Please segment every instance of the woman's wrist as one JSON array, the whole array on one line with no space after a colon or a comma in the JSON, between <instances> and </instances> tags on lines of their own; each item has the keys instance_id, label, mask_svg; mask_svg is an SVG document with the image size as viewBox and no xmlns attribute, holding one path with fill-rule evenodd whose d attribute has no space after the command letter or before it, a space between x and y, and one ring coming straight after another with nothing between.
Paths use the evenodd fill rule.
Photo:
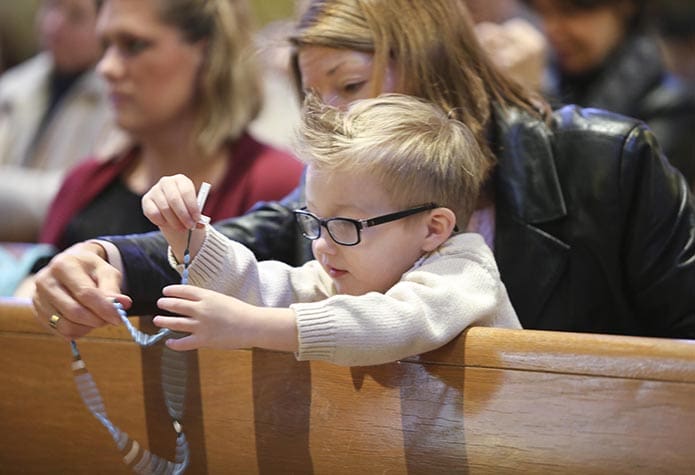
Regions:
<instances>
[{"instance_id":1,"label":"woman's wrist","mask_svg":"<svg viewBox=\"0 0 695 475\"><path fill-rule=\"evenodd\" d=\"M83 250L92 252L120 271L125 278L125 272L120 252L117 247L109 241L96 239L92 239L83 243ZM123 282L128 282L124 277Z\"/></svg>"}]
</instances>

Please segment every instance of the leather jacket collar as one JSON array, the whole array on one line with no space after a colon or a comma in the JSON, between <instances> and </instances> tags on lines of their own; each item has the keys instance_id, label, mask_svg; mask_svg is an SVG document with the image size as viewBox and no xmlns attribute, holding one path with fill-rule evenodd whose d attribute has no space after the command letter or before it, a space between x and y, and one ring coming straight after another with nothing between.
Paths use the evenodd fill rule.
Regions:
<instances>
[{"instance_id":1,"label":"leather jacket collar","mask_svg":"<svg viewBox=\"0 0 695 475\"><path fill-rule=\"evenodd\" d=\"M563 218L568 214L556 168L551 145L552 130L545 122L517 108L501 109L494 110L493 134L498 140L496 153L498 160L495 176L496 184L496 231L494 252L503 281L524 327L539 327L542 310L567 266L570 246L538 226ZM537 268L541 261L543 269Z\"/></svg>"},{"instance_id":2,"label":"leather jacket collar","mask_svg":"<svg viewBox=\"0 0 695 475\"><path fill-rule=\"evenodd\" d=\"M521 220L527 223L538 224L554 220L565 216L567 212L553 156L551 141L552 132L546 123L532 116L527 112L517 108L502 109L497 107L494 113L494 137L498 139L496 154L498 160L496 169L497 191L496 199L498 203L504 203L504 207Z\"/></svg>"}]
</instances>

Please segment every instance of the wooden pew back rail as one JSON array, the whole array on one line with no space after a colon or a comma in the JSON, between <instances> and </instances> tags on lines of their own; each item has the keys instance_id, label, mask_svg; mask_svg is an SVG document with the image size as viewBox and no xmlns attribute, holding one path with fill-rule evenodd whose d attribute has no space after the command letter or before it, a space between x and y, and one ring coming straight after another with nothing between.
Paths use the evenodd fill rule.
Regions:
<instances>
[{"instance_id":1,"label":"wooden pew back rail","mask_svg":"<svg viewBox=\"0 0 695 475\"><path fill-rule=\"evenodd\" d=\"M292 355L256 350L227 352L206 350L189 353L189 375L184 428L191 444L192 460L188 473L412 473L692 473L695 459L695 342L644 338L485 328L472 328L440 350L388 365L346 368L320 362L297 362ZM0 298L0 361L2 365L0 411L4 426L0 438L0 473L130 473L109 435L82 404L71 376L69 344L36 324L27 301ZM173 458L174 434L162 400L159 370L160 348L140 350L120 327L97 330L79 342L82 354L102 393L109 416L122 429L159 455Z\"/></svg>"}]
</instances>

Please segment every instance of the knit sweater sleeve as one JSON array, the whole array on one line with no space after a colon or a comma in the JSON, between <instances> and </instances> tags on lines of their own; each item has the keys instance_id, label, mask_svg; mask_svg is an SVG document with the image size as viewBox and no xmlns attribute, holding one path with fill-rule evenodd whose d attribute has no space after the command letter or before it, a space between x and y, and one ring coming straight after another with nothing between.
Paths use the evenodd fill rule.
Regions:
<instances>
[{"instance_id":1,"label":"knit sweater sleeve","mask_svg":"<svg viewBox=\"0 0 695 475\"><path fill-rule=\"evenodd\" d=\"M299 333L298 360L319 359L342 365L372 365L390 362L438 348L451 340L466 328L473 325L521 328L520 324L501 280L491 252L478 234L463 234L451 239L437 251L421 260L394 286L384 294L373 292L360 296L336 295L322 301L290 305L296 314Z\"/></svg>"},{"instance_id":2,"label":"knit sweater sleeve","mask_svg":"<svg viewBox=\"0 0 695 475\"><path fill-rule=\"evenodd\" d=\"M322 299L334 294L332 282L315 261L311 261L300 267L293 267L278 261L258 261L250 250L241 244L230 240L211 226L207 226L205 239L201 248L191 263L189 270L189 283L235 297L254 305L272 307L287 307L294 302L311 302ZM181 273L184 267L177 262L169 248L169 262Z\"/></svg>"},{"instance_id":3,"label":"knit sweater sleeve","mask_svg":"<svg viewBox=\"0 0 695 475\"><path fill-rule=\"evenodd\" d=\"M324 360L345 366L382 364L438 348L457 336L464 329L473 325L521 328L502 283L491 251L477 233L454 236L436 251L424 257L396 284L384 294L372 292L360 296L336 295L330 279L314 260L297 269L276 261L256 262L252 253L242 246L227 239L212 228L208 228L204 244L189 268L189 283L234 296L255 305L291 307L296 314L299 339L296 357L300 360Z\"/></svg>"}]
</instances>

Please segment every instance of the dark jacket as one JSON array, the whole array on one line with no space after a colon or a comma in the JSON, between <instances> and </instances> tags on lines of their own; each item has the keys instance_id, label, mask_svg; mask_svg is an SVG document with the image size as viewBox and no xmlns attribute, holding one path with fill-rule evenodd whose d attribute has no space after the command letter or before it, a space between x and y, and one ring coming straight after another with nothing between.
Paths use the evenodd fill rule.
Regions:
<instances>
[{"instance_id":1,"label":"dark jacket","mask_svg":"<svg viewBox=\"0 0 695 475\"><path fill-rule=\"evenodd\" d=\"M495 115L492 138L499 162L494 176L496 208L495 256L512 302L524 328L695 338L695 204L684 180L659 153L653 134L639 121L596 110L567 107L555 112L549 125L516 109ZM253 213L218 224L219 230L251 247L261 259L276 258L296 265L310 258L309 245L298 233L290 210L302 205L301 188L280 203L261 203ZM163 283L179 280L166 263L164 241L151 236L111 238L123 254L129 294L141 304L154 302ZM140 305L134 312L154 311Z\"/></svg>"},{"instance_id":2,"label":"dark jacket","mask_svg":"<svg viewBox=\"0 0 695 475\"><path fill-rule=\"evenodd\" d=\"M642 120L651 127L670 162L683 173L691 187L695 187L695 93L692 84L682 83L665 69L656 40L649 36L636 34L628 37L618 49L598 69L579 78L562 77L552 67L549 76L550 80L546 93L550 101L557 107L563 104L575 104L585 107L599 108Z\"/></svg>"}]
</instances>

